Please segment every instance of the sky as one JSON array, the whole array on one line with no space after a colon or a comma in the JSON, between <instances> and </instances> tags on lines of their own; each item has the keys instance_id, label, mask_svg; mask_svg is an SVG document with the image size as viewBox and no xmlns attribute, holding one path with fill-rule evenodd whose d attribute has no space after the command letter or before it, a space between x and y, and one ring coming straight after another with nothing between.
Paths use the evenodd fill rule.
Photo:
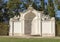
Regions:
<instances>
[{"instance_id":1,"label":"sky","mask_svg":"<svg viewBox=\"0 0 60 42\"><path fill-rule=\"evenodd\" d=\"M57 15L56 16L60 18L60 11L57 11L56 13Z\"/></svg>"},{"instance_id":2,"label":"sky","mask_svg":"<svg viewBox=\"0 0 60 42\"><path fill-rule=\"evenodd\" d=\"M57 10L56 13L57 15L55 16L60 18L60 10ZM48 2L48 0L45 0L45 2ZM4 0L5 2L9 0Z\"/></svg>"},{"instance_id":3,"label":"sky","mask_svg":"<svg viewBox=\"0 0 60 42\"><path fill-rule=\"evenodd\" d=\"M9 0L4 0L4 2L8 1Z\"/></svg>"}]
</instances>

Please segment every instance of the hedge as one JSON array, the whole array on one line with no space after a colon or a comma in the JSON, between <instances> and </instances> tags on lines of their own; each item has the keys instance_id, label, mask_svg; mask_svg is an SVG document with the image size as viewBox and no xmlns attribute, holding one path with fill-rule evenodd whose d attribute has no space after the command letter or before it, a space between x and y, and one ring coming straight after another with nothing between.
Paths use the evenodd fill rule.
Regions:
<instances>
[{"instance_id":1,"label":"hedge","mask_svg":"<svg viewBox=\"0 0 60 42\"><path fill-rule=\"evenodd\" d=\"M0 35L2 36L10 34L9 33L9 28L8 24L4 23L5 22L0 22Z\"/></svg>"},{"instance_id":2,"label":"hedge","mask_svg":"<svg viewBox=\"0 0 60 42\"><path fill-rule=\"evenodd\" d=\"M56 21L56 35L59 36L60 36L60 21Z\"/></svg>"}]
</instances>

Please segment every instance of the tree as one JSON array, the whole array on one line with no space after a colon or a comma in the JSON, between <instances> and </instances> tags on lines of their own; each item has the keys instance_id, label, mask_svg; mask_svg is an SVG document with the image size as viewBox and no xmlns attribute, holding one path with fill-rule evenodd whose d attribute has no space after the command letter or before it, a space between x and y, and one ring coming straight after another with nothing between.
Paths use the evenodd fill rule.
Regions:
<instances>
[{"instance_id":1,"label":"tree","mask_svg":"<svg viewBox=\"0 0 60 42\"><path fill-rule=\"evenodd\" d=\"M60 4L58 7L58 10L60 10Z\"/></svg>"},{"instance_id":2,"label":"tree","mask_svg":"<svg viewBox=\"0 0 60 42\"><path fill-rule=\"evenodd\" d=\"M3 19L3 11L2 13L3 6L3 2L4 1L0 0L0 20L2 23Z\"/></svg>"},{"instance_id":3,"label":"tree","mask_svg":"<svg viewBox=\"0 0 60 42\"><path fill-rule=\"evenodd\" d=\"M57 0L58 6L58 10L60 10L60 0Z\"/></svg>"},{"instance_id":4,"label":"tree","mask_svg":"<svg viewBox=\"0 0 60 42\"><path fill-rule=\"evenodd\" d=\"M29 4L29 2L27 0L26 2L21 0L9 0L8 4L7 5L7 6L9 10L9 14L14 16L10 16L10 17L14 17L15 15L18 16L19 15L20 17L20 12L23 11L28 8Z\"/></svg>"},{"instance_id":5,"label":"tree","mask_svg":"<svg viewBox=\"0 0 60 42\"><path fill-rule=\"evenodd\" d=\"M22 4L23 3L24 4L27 9L32 2L31 1L31 0L20 0Z\"/></svg>"},{"instance_id":6,"label":"tree","mask_svg":"<svg viewBox=\"0 0 60 42\"><path fill-rule=\"evenodd\" d=\"M54 5L53 1L52 0L48 0L48 7L47 5L48 9L48 12L51 17L55 17Z\"/></svg>"},{"instance_id":7,"label":"tree","mask_svg":"<svg viewBox=\"0 0 60 42\"><path fill-rule=\"evenodd\" d=\"M46 8L45 10L45 5L44 0L38 0L40 1L34 0L35 1L27 0L21 0L23 1L19 0L10 0L7 2L3 3L3 1L0 1L1 5L0 3L0 17L4 19L4 18L8 18L8 19L15 16L16 14L16 16L21 15L18 13L22 11L21 10L23 11L27 9L29 6L30 5L32 5L32 7L37 10L40 11L45 11L45 14L48 14L48 12L50 16L54 16L55 14L54 9L54 5L52 0L48 0L47 10ZM2 12L2 8L4 11L5 12ZM32 3L33 3L34 4L32 4ZM3 16L4 16L4 17L3 18Z\"/></svg>"},{"instance_id":8,"label":"tree","mask_svg":"<svg viewBox=\"0 0 60 42\"><path fill-rule=\"evenodd\" d=\"M43 5L44 2L43 1L45 0L41 1L43 0L39 1L41 0L36 1L38 0L34 0L32 6L33 8L39 11L43 11L44 3Z\"/></svg>"},{"instance_id":9,"label":"tree","mask_svg":"<svg viewBox=\"0 0 60 42\"><path fill-rule=\"evenodd\" d=\"M8 1L7 6L8 9L9 9L9 15L11 15L10 17L14 17L14 15L17 15L16 13L18 13L18 10L21 7L19 6L20 5L20 0L10 0ZM20 15L20 14L17 14ZM12 16L13 15L13 16Z\"/></svg>"},{"instance_id":10,"label":"tree","mask_svg":"<svg viewBox=\"0 0 60 42\"><path fill-rule=\"evenodd\" d=\"M9 9L7 7L7 2L3 3L3 19L5 22L9 20L9 16L8 11Z\"/></svg>"},{"instance_id":11,"label":"tree","mask_svg":"<svg viewBox=\"0 0 60 42\"><path fill-rule=\"evenodd\" d=\"M45 0L41 0L41 5L43 12L45 8L44 1Z\"/></svg>"},{"instance_id":12,"label":"tree","mask_svg":"<svg viewBox=\"0 0 60 42\"><path fill-rule=\"evenodd\" d=\"M20 0L10 0L7 2L2 1L4 0L0 0L0 21L8 21L8 20L16 15L17 17L19 15L20 16L21 9L23 11L27 9L29 5L29 1L25 2L27 3L23 2L20 2ZM23 6L22 7L22 5L23 5ZM19 12L19 10L20 10L20 11Z\"/></svg>"}]
</instances>

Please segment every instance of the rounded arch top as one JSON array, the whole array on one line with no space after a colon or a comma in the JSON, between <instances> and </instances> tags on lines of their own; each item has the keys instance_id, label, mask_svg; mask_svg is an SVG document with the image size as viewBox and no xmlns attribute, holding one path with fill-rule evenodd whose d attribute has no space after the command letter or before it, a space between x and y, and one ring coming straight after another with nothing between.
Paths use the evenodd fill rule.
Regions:
<instances>
[{"instance_id":1,"label":"rounded arch top","mask_svg":"<svg viewBox=\"0 0 60 42\"><path fill-rule=\"evenodd\" d=\"M25 20L32 20L35 16L36 18L36 14L35 14L31 12L30 12L24 15L24 17Z\"/></svg>"},{"instance_id":2,"label":"rounded arch top","mask_svg":"<svg viewBox=\"0 0 60 42\"><path fill-rule=\"evenodd\" d=\"M29 10L24 13L21 13L21 18L23 18L23 20L24 20L28 18L29 19L28 17L32 17L32 19L35 15L35 17L39 17L41 15L39 14L43 14L42 13L33 9L34 10Z\"/></svg>"}]
</instances>

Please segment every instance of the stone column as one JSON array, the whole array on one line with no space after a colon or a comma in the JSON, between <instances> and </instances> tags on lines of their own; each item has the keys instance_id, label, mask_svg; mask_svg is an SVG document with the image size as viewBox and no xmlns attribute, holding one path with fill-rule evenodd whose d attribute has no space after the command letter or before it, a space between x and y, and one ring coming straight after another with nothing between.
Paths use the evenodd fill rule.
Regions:
<instances>
[{"instance_id":1,"label":"stone column","mask_svg":"<svg viewBox=\"0 0 60 42\"><path fill-rule=\"evenodd\" d=\"M24 14L21 14L20 23L21 21L21 31L20 34L21 32L20 36L23 36L24 34Z\"/></svg>"},{"instance_id":2,"label":"stone column","mask_svg":"<svg viewBox=\"0 0 60 42\"><path fill-rule=\"evenodd\" d=\"M51 22L51 30L52 36L55 36L55 19L56 18L52 17Z\"/></svg>"},{"instance_id":3,"label":"stone column","mask_svg":"<svg viewBox=\"0 0 60 42\"><path fill-rule=\"evenodd\" d=\"M42 13L40 13L42 12L38 13L38 33L41 37L42 35L42 20L41 22L42 15L41 17Z\"/></svg>"},{"instance_id":4,"label":"stone column","mask_svg":"<svg viewBox=\"0 0 60 42\"><path fill-rule=\"evenodd\" d=\"M12 17L9 22L9 36L12 36L12 28L13 26Z\"/></svg>"}]
</instances>

